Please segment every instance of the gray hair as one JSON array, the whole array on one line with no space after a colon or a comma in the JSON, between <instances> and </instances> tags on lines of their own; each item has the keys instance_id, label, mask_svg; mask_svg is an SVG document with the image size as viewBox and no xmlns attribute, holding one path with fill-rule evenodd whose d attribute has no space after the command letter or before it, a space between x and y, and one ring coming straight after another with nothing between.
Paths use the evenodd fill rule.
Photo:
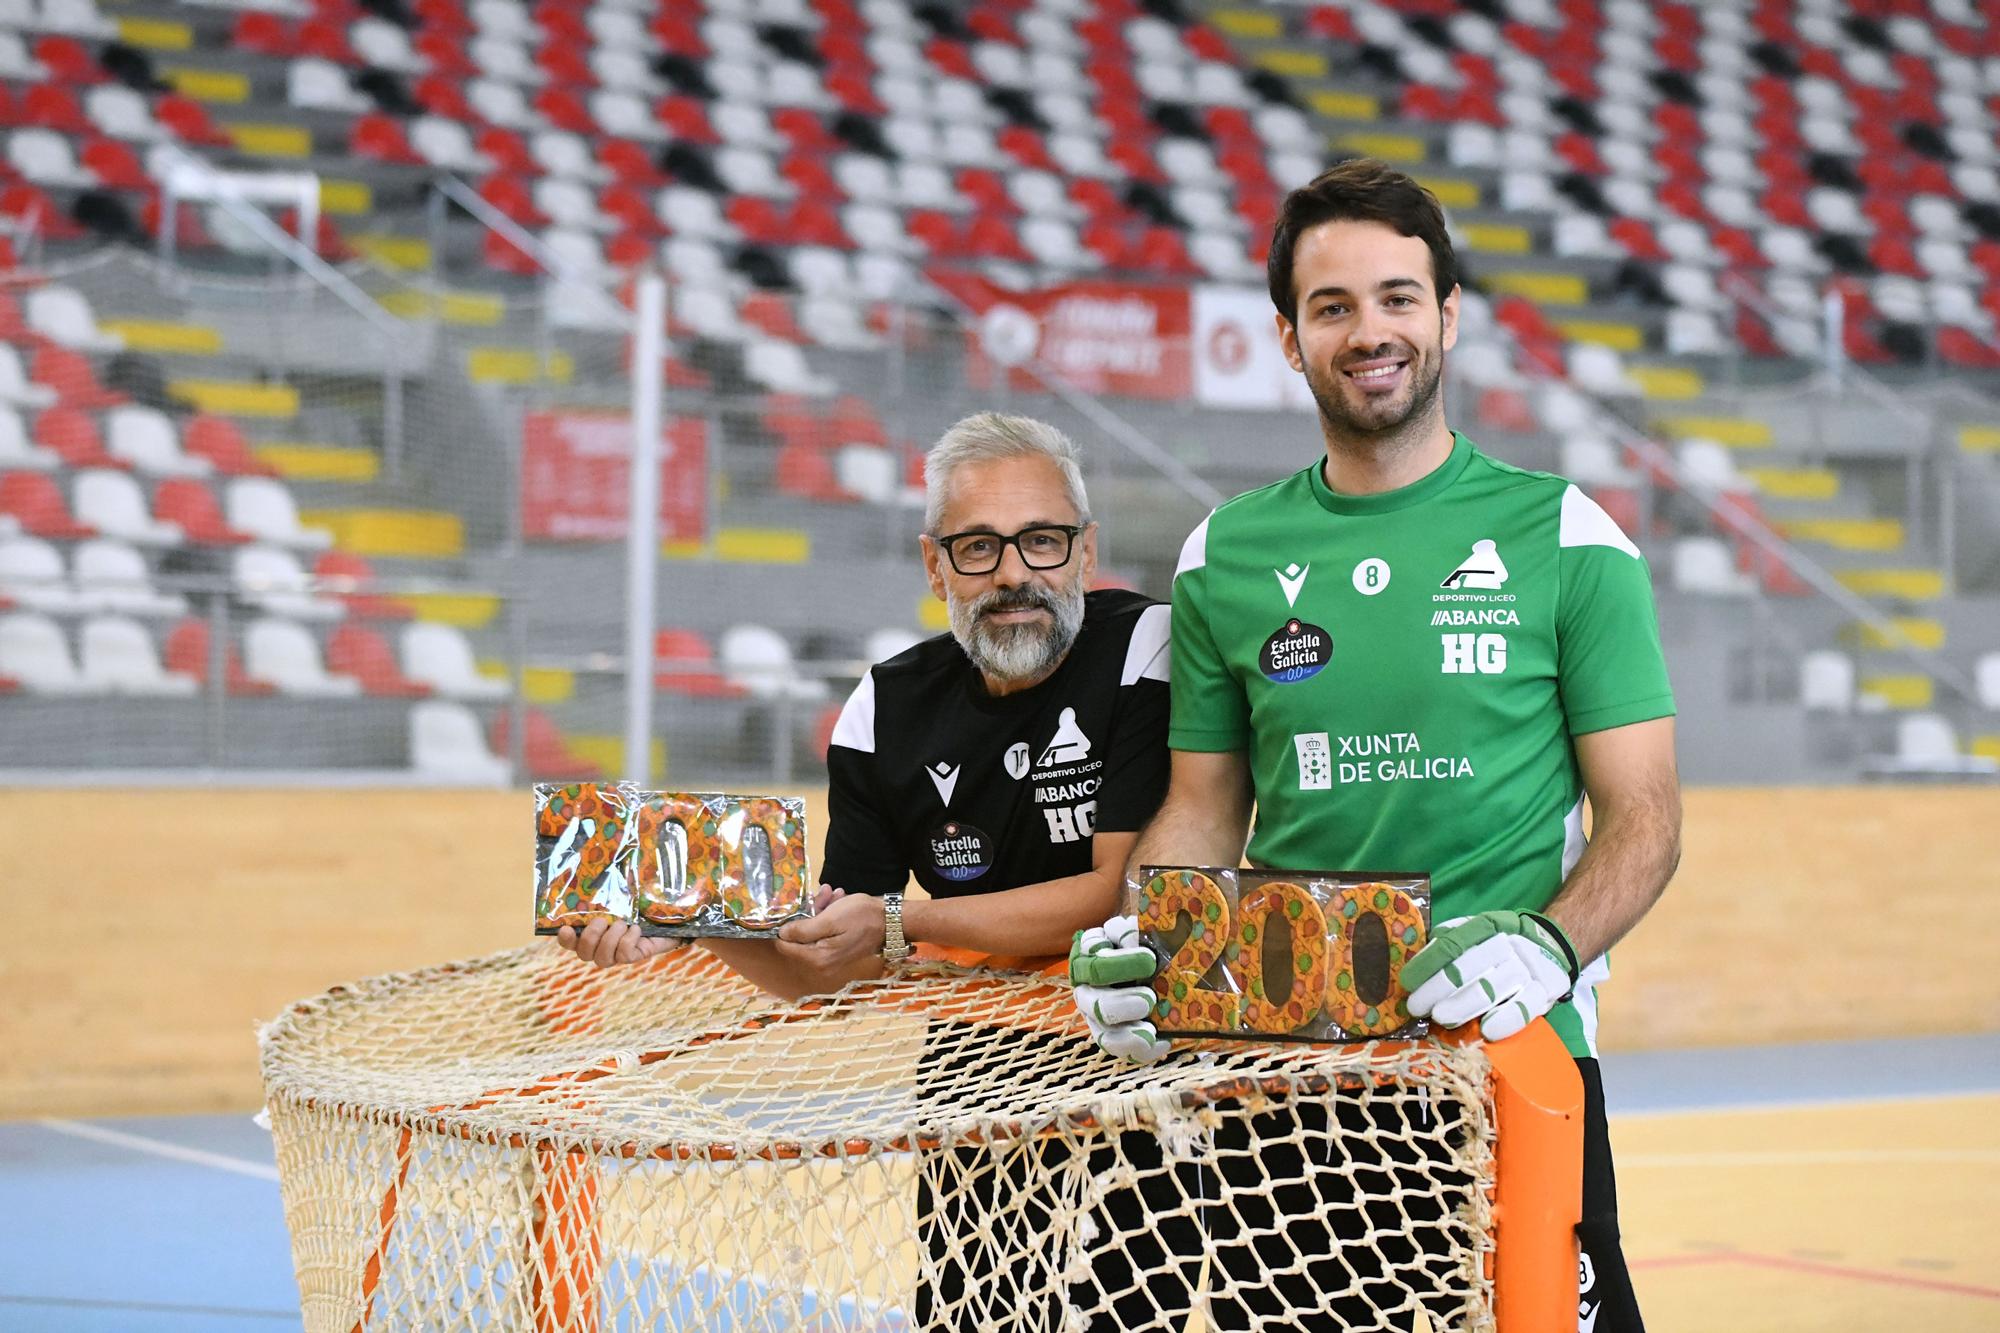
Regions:
<instances>
[{"instance_id":1,"label":"gray hair","mask_svg":"<svg viewBox=\"0 0 2000 1333\"><path fill-rule=\"evenodd\" d=\"M952 475L966 464L1021 457L1045 457L1056 464L1063 479L1065 491L1081 525L1090 523L1088 503L1076 445L1068 436L1054 426L1027 416L988 411L967 416L950 427L926 454L924 470L926 486L925 531L937 537Z\"/></svg>"}]
</instances>

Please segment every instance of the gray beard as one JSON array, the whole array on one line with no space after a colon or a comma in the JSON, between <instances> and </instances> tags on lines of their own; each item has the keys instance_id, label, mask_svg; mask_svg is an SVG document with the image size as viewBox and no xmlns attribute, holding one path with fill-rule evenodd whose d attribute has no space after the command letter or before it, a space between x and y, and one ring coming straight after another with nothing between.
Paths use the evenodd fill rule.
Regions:
<instances>
[{"instance_id":1,"label":"gray beard","mask_svg":"<svg viewBox=\"0 0 2000 1333\"><path fill-rule=\"evenodd\" d=\"M1074 642L1084 617L1084 591L1080 578L1053 593L1033 584L1007 590L996 589L965 602L947 595L947 605L952 635L975 666L988 678L1008 683L1036 681L1056 669ZM987 612L1038 607L1050 611L1052 623L995 624L986 618Z\"/></svg>"}]
</instances>

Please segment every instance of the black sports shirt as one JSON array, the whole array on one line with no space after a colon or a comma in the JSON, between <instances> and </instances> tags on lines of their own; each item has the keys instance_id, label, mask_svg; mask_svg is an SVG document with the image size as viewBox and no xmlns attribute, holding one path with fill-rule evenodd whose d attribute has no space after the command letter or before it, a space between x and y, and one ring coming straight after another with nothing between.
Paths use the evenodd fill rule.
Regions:
<instances>
[{"instance_id":1,"label":"black sports shirt","mask_svg":"<svg viewBox=\"0 0 2000 1333\"><path fill-rule=\"evenodd\" d=\"M933 896L948 897L1005 890L1090 871L1094 831L1137 832L1163 799L1167 778L1169 607L1128 591L1105 590L1087 594L1082 628L1063 663L1049 679L1030 689L995 698L987 694L978 671L949 633L932 638L871 669L850 696L837 722L828 756L830 823L820 881L853 892L880 894L904 888L910 874Z\"/></svg>"}]
</instances>

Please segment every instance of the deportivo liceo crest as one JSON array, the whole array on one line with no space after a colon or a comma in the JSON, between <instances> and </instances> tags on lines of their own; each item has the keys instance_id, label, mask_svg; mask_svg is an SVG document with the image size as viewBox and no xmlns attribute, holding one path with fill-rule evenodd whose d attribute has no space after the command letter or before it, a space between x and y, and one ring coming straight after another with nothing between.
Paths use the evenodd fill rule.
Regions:
<instances>
[{"instance_id":1,"label":"deportivo liceo crest","mask_svg":"<svg viewBox=\"0 0 2000 1333\"><path fill-rule=\"evenodd\" d=\"M1480 539L1473 543L1470 554L1441 582L1440 587L1448 589L1470 589L1499 590L1509 577L1507 569L1497 550L1496 542L1491 539Z\"/></svg>"}]
</instances>

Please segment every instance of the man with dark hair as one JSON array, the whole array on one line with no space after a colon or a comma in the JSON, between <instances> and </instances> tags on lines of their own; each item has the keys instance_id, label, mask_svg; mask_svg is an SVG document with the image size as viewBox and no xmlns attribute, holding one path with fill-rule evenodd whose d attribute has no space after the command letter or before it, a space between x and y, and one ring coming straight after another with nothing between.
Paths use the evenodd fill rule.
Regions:
<instances>
[{"instance_id":1,"label":"man with dark hair","mask_svg":"<svg viewBox=\"0 0 2000 1333\"><path fill-rule=\"evenodd\" d=\"M1186 540L1173 588L1172 774L1166 800L1135 846L1130 875L1144 865L1234 865L1246 853L1252 865L1301 870L1398 866L1430 873L1435 924L1430 942L1402 970L1412 1013L1500 1041L1545 1014L1577 1062L1586 1092L1580 1327L1606 1333L1642 1328L1620 1245L1602 1086L1595 1055L1595 987L1609 975L1606 954L1660 896L1679 859L1680 810L1670 693L1644 559L1598 504L1563 478L1513 468L1487 456L1446 424L1440 389L1446 352L1458 341L1459 287L1441 208L1414 180L1365 159L1332 169L1283 201L1268 265L1281 344L1318 403L1323 455L1299 474L1221 505ZM1127 916L1080 937L1072 969L1107 1050L1143 1060L1166 1052L1148 1020L1149 989L1119 984L1151 974L1151 958ZM1315 1220L1310 1172L1290 1161L1273 1206L1309 1236ZM1294 1310L1320 1308L1310 1275L1275 1283ZM1324 1123L1325 1109L1299 1104L1287 1114ZM1593 838L1584 840L1584 799L1593 809Z\"/></svg>"}]
</instances>

